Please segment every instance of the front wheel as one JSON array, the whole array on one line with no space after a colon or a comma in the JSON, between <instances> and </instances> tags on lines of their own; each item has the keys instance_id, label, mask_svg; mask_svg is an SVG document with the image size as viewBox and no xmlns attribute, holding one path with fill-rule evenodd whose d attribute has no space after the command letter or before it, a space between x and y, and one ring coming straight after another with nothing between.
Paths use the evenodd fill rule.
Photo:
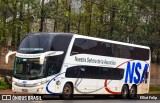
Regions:
<instances>
[{"instance_id":1,"label":"front wheel","mask_svg":"<svg viewBox=\"0 0 160 103\"><path fill-rule=\"evenodd\" d=\"M123 85L121 92L121 97L124 99L128 98L129 94L129 89L127 85Z\"/></svg>"},{"instance_id":2,"label":"front wheel","mask_svg":"<svg viewBox=\"0 0 160 103\"><path fill-rule=\"evenodd\" d=\"M63 91L61 97L63 99L71 99L73 95L73 90L72 86L68 83L67 82L64 86Z\"/></svg>"}]
</instances>

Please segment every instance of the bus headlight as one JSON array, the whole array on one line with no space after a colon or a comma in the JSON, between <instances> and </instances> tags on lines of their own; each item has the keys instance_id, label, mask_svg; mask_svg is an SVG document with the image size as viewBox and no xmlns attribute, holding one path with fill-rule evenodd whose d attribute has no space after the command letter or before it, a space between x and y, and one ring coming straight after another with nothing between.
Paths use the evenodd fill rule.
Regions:
<instances>
[{"instance_id":1,"label":"bus headlight","mask_svg":"<svg viewBox=\"0 0 160 103\"><path fill-rule=\"evenodd\" d=\"M38 86L42 84L43 83L35 83L34 85Z\"/></svg>"},{"instance_id":2,"label":"bus headlight","mask_svg":"<svg viewBox=\"0 0 160 103\"><path fill-rule=\"evenodd\" d=\"M16 85L15 84L17 83L13 81L12 84Z\"/></svg>"},{"instance_id":3,"label":"bus headlight","mask_svg":"<svg viewBox=\"0 0 160 103\"><path fill-rule=\"evenodd\" d=\"M47 81L43 81L41 82L33 84L36 86L39 86L44 84L48 82Z\"/></svg>"},{"instance_id":4,"label":"bus headlight","mask_svg":"<svg viewBox=\"0 0 160 103\"><path fill-rule=\"evenodd\" d=\"M56 85L60 85L62 83L58 80L56 83Z\"/></svg>"}]
</instances>

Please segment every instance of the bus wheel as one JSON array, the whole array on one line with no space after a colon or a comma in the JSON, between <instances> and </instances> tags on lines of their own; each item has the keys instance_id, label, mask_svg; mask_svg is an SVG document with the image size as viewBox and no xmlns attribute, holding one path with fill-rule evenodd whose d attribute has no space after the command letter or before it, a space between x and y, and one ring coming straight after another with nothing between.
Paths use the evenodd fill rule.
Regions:
<instances>
[{"instance_id":1,"label":"bus wheel","mask_svg":"<svg viewBox=\"0 0 160 103\"><path fill-rule=\"evenodd\" d=\"M132 85L131 89L130 90L130 95L129 93L130 98L135 98L137 95L137 89L135 85Z\"/></svg>"},{"instance_id":2,"label":"bus wheel","mask_svg":"<svg viewBox=\"0 0 160 103\"><path fill-rule=\"evenodd\" d=\"M67 82L64 86L63 91L61 97L63 99L71 99L73 95L73 90L72 86L68 83Z\"/></svg>"},{"instance_id":3,"label":"bus wheel","mask_svg":"<svg viewBox=\"0 0 160 103\"><path fill-rule=\"evenodd\" d=\"M121 97L124 99L128 98L129 94L129 89L127 85L123 85L121 92Z\"/></svg>"}]
</instances>

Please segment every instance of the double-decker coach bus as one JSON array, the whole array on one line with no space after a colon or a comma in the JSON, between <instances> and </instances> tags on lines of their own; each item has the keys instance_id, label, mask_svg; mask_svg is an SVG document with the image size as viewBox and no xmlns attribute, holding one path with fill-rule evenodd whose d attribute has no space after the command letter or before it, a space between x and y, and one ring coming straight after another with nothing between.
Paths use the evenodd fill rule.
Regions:
<instances>
[{"instance_id":1,"label":"double-decker coach bus","mask_svg":"<svg viewBox=\"0 0 160 103\"><path fill-rule=\"evenodd\" d=\"M62 99L67 99L71 98L75 94L119 94L123 97L134 96L137 94L148 93L149 89L150 75L149 65L150 67L150 48L146 46L143 46L120 42L91 37L74 34L64 33L33 33L25 36L21 42L19 46L18 51L10 52L6 56L6 62L8 63L9 55L16 54L15 58L12 81L12 90L15 92L25 92L37 94L56 94L61 95Z\"/></svg>"}]
</instances>

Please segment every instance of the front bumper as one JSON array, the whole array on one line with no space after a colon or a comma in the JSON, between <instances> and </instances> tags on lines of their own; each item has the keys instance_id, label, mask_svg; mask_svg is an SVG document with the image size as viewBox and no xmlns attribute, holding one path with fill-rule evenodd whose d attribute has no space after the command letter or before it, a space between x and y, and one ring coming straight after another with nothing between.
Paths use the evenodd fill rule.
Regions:
<instances>
[{"instance_id":1,"label":"front bumper","mask_svg":"<svg viewBox=\"0 0 160 103\"><path fill-rule=\"evenodd\" d=\"M41 86L27 87L21 87L14 84L12 84L12 91L15 92L22 92L28 94L26 93L39 94L46 94L46 84L40 85Z\"/></svg>"}]
</instances>

